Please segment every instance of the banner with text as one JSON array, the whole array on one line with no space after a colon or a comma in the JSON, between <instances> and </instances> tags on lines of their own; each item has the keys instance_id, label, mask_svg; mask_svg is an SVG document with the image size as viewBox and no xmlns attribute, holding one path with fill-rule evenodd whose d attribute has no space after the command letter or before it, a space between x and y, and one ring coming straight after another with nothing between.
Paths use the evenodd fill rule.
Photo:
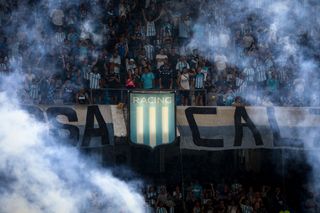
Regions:
<instances>
[{"instance_id":1,"label":"banner with text","mask_svg":"<svg viewBox=\"0 0 320 213\"><path fill-rule=\"evenodd\" d=\"M249 107L237 109L233 107L177 107L176 111L171 108L164 108L171 104L174 96L160 96L156 99L136 99L135 105L130 109L136 118L131 120L131 137L126 128L129 121L125 120L125 110L116 106L96 105L60 106L24 106L24 109L41 121L49 123L50 132L70 141L72 144L85 147L94 147L114 144L114 137L129 137L142 145L155 146L170 143L175 140L174 124L176 116L177 135L180 136L181 148L185 149L202 150L254 149L261 148L320 149L320 108L276 107ZM159 108L151 108L158 102ZM139 109L139 106L148 108Z\"/></svg>"},{"instance_id":2,"label":"banner with text","mask_svg":"<svg viewBox=\"0 0 320 213\"><path fill-rule=\"evenodd\" d=\"M130 94L130 101L129 105L130 111L130 141L137 144L145 145L149 146L153 148L159 145L167 144L175 142L176 137L175 102L175 93L170 91L166 92L150 91L131 91Z\"/></svg>"},{"instance_id":3,"label":"banner with text","mask_svg":"<svg viewBox=\"0 0 320 213\"><path fill-rule=\"evenodd\" d=\"M181 148L199 150L215 150L238 149L273 148L310 149L320 148L320 108L305 108L267 107L242 107L236 111L234 107L179 107L177 111L177 125L180 132L181 144Z\"/></svg>"}]
</instances>

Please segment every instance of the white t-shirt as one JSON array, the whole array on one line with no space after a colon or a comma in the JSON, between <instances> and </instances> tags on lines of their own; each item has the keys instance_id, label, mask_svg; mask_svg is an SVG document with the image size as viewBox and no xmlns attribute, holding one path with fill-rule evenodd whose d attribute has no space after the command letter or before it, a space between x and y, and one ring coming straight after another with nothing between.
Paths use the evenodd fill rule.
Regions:
<instances>
[{"instance_id":1,"label":"white t-shirt","mask_svg":"<svg viewBox=\"0 0 320 213\"><path fill-rule=\"evenodd\" d=\"M156 56L157 66L158 70L163 64L164 66L164 60L169 58L166 56L168 55L157 54Z\"/></svg>"},{"instance_id":2,"label":"white t-shirt","mask_svg":"<svg viewBox=\"0 0 320 213\"><path fill-rule=\"evenodd\" d=\"M181 73L180 82L181 89L188 90L190 90L189 75L188 73L183 73L182 75Z\"/></svg>"},{"instance_id":3,"label":"white t-shirt","mask_svg":"<svg viewBox=\"0 0 320 213\"><path fill-rule=\"evenodd\" d=\"M120 55L119 55L116 57L112 56L110 59L110 63L112 63L116 65L118 65L114 67L114 71L117 75L118 74L120 73L120 69L121 61Z\"/></svg>"}]
</instances>

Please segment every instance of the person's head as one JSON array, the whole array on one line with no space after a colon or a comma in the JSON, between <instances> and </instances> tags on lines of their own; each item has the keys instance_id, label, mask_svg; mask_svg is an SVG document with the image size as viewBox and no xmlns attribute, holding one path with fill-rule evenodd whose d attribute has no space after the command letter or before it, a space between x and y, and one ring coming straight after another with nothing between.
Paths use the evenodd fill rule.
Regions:
<instances>
[{"instance_id":1,"label":"person's head","mask_svg":"<svg viewBox=\"0 0 320 213\"><path fill-rule=\"evenodd\" d=\"M185 66L182 70L182 73L186 74L187 72L188 74L188 70Z\"/></svg>"},{"instance_id":2,"label":"person's head","mask_svg":"<svg viewBox=\"0 0 320 213\"><path fill-rule=\"evenodd\" d=\"M135 63L135 60L131 58L129 61L129 65L130 63L131 65Z\"/></svg>"},{"instance_id":3,"label":"person's head","mask_svg":"<svg viewBox=\"0 0 320 213\"><path fill-rule=\"evenodd\" d=\"M164 194L168 191L166 191L166 187L165 186L161 186L160 189L160 194Z\"/></svg>"},{"instance_id":4,"label":"person's head","mask_svg":"<svg viewBox=\"0 0 320 213\"><path fill-rule=\"evenodd\" d=\"M172 47L171 50L171 54L173 54L173 55L177 53L177 49L174 47Z\"/></svg>"},{"instance_id":5,"label":"person's head","mask_svg":"<svg viewBox=\"0 0 320 213\"><path fill-rule=\"evenodd\" d=\"M148 73L150 71L148 67L144 67L144 73Z\"/></svg>"},{"instance_id":6,"label":"person's head","mask_svg":"<svg viewBox=\"0 0 320 213\"><path fill-rule=\"evenodd\" d=\"M79 91L79 93L84 94L85 92L85 88L80 88Z\"/></svg>"},{"instance_id":7,"label":"person's head","mask_svg":"<svg viewBox=\"0 0 320 213\"><path fill-rule=\"evenodd\" d=\"M153 186L149 186L148 191L150 192L154 192L155 190Z\"/></svg>"},{"instance_id":8,"label":"person's head","mask_svg":"<svg viewBox=\"0 0 320 213\"><path fill-rule=\"evenodd\" d=\"M93 67L93 72L96 73L98 73L98 67L96 66Z\"/></svg>"},{"instance_id":9,"label":"person's head","mask_svg":"<svg viewBox=\"0 0 320 213\"><path fill-rule=\"evenodd\" d=\"M237 103L241 103L242 101L242 100L241 96L236 96L235 99L236 104Z\"/></svg>"},{"instance_id":10,"label":"person's head","mask_svg":"<svg viewBox=\"0 0 320 213\"><path fill-rule=\"evenodd\" d=\"M88 58L86 57L84 57L82 61L82 64L87 65L89 62Z\"/></svg>"},{"instance_id":11,"label":"person's head","mask_svg":"<svg viewBox=\"0 0 320 213\"><path fill-rule=\"evenodd\" d=\"M121 35L119 38L119 42L124 42L124 38L125 40L124 35Z\"/></svg>"},{"instance_id":12,"label":"person's head","mask_svg":"<svg viewBox=\"0 0 320 213\"><path fill-rule=\"evenodd\" d=\"M64 84L67 85L71 84L71 81L70 80L66 80Z\"/></svg>"},{"instance_id":13,"label":"person's head","mask_svg":"<svg viewBox=\"0 0 320 213\"><path fill-rule=\"evenodd\" d=\"M193 49L192 51L193 55L198 55L198 49Z\"/></svg>"}]
</instances>

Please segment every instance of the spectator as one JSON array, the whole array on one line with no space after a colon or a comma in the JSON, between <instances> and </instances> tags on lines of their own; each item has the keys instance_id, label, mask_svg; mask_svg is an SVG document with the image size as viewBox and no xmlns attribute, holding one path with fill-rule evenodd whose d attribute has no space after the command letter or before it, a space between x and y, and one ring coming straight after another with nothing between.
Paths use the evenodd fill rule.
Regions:
<instances>
[{"instance_id":1,"label":"spectator","mask_svg":"<svg viewBox=\"0 0 320 213\"><path fill-rule=\"evenodd\" d=\"M204 90L205 76L203 72L201 72L202 68L203 67L198 67L196 70L196 74L194 78L194 87L196 91L195 92L195 104L198 106L203 106L204 104L203 102Z\"/></svg>"},{"instance_id":2,"label":"spectator","mask_svg":"<svg viewBox=\"0 0 320 213\"><path fill-rule=\"evenodd\" d=\"M92 102L95 103L101 103L102 98L101 95L100 85L101 77L100 73L98 73L98 68L96 65L91 72L89 74L89 87L91 91L92 95Z\"/></svg>"},{"instance_id":3,"label":"spectator","mask_svg":"<svg viewBox=\"0 0 320 213\"><path fill-rule=\"evenodd\" d=\"M165 53L163 49L160 49L159 53L156 55L157 69L158 69L163 65L164 65L166 60L168 60L168 57Z\"/></svg>"},{"instance_id":4,"label":"spectator","mask_svg":"<svg viewBox=\"0 0 320 213\"><path fill-rule=\"evenodd\" d=\"M200 184L198 180L196 180L194 184L192 186L192 192L195 198L199 200L202 199L203 194L203 190L201 185Z\"/></svg>"},{"instance_id":5,"label":"spectator","mask_svg":"<svg viewBox=\"0 0 320 213\"><path fill-rule=\"evenodd\" d=\"M162 14L160 13L157 18L153 18L150 12L147 14L146 15L144 10L142 10L142 14L145 22L146 24L146 36L150 38L152 42L154 40L156 35L157 35L155 23L156 22L160 19ZM154 7L154 5L151 6Z\"/></svg>"},{"instance_id":6,"label":"spectator","mask_svg":"<svg viewBox=\"0 0 320 213\"><path fill-rule=\"evenodd\" d=\"M179 186L176 186L175 190L172 195L173 197L173 201L175 204L175 208L174 208L176 212L182 212L183 210L183 197Z\"/></svg>"},{"instance_id":7,"label":"spectator","mask_svg":"<svg viewBox=\"0 0 320 213\"><path fill-rule=\"evenodd\" d=\"M179 33L180 45L183 46L186 44L191 35L191 19L189 15L186 15L180 19L179 26Z\"/></svg>"},{"instance_id":8,"label":"spectator","mask_svg":"<svg viewBox=\"0 0 320 213\"><path fill-rule=\"evenodd\" d=\"M146 44L145 42L144 49L146 54L146 58L151 62L153 62L154 59L155 47L151 44L149 39L146 39Z\"/></svg>"},{"instance_id":9,"label":"spectator","mask_svg":"<svg viewBox=\"0 0 320 213\"><path fill-rule=\"evenodd\" d=\"M128 44L123 35L119 38L119 42L116 44L116 48L121 58L122 59L126 58L128 54Z\"/></svg>"},{"instance_id":10,"label":"spectator","mask_svg":"<svg viewBox=\"0 0 320 213\"><path fill-rule=\"evenodd\" d=\"M61 89L60 97L62 98L64 104L71 104L75 102L75 93L76 95L74 85L72 84L70 80L66 80Z\"/></svg>"},{"instance_id":11,"label":"spectator","mask_svg":"<svg viewBox=\"0 0 320 213\"><path fill-rule=\"evenodd\" d=\"M274 72L273 71L271 78L267 80L267 89L269 94L272 99L272 101L277 101L277 95L279 86L279 82L276 78L276 76Z\"/></svg>"},{"instance_id":12,"label":"spectator","mask_svg":"<svg viewBox=\"0 0 320 213\"><path fill-rule=\"evenodd\" d=\"M250 204L250 201L244 196L242 196L239 203L240 203L240 208L241 206L242 213L253 213L253 208Z\"/></svg>"},{"instance_id":13,"label":"spectator","mask_svg":"<svg viewBox=\"0 0 320 213\"><path fill-rule=\"evenodd\" d=\"M150 207L154 208L154 209L156 208L157 194L153 186L149 186L148 190L146 194L146 200Z\"/></svg>"},{"instance_id":14,"label":"spectator","mask_svg":"<svg viewBox=\"0 0 320 213\"><path fill-rule=\"evenodd\" d=\"M189 100L190 86L190 77L189 72L187 68L183 68L182 73L179 75L178 79L178 83L180 91L182 101L182 105L186 106L187 105L189 104Z\"/></svg>"},{"instance_id":15,"label":"spectator","mask_svg":"<svg viewBox=\"0 0 320 213\"><path fill-rule=\"evenodd\" d=\"M144 71L144 72L141 77L141 81L143 85L143 89L153 89L154 87L155 76L154 75L147 66L146 68L145 66Z\"/></svg>"},{"instance_id":16,"label":"spectator","mask_svg":"<svg viewBox=\"0 0 320 213\"><path fill-rule=\"evenodd\" d=\"M115 50L112 56L111 57L109 63L110 61L110 70L113 70L114 74L118 75L118 78L120 78L120 74L121 62L121 58L118 52L118 50Z\"/></svg>"},{"instance_id":17,"label":"spectator","mask_svg":"<svg viewBox=\"0 0 320 213\"><path fill-rule=\"evenodd\" d=\"M39 94L40 90L39 85L36 79L33 79L30 85L29 91L29 95L31 99L34 104L38 104L39 102Z\"/></svg>"},{"instance_id":18,"label":"spectator","mask_svg":"<svg viewBox=\"0 0 320 213\"><path fill-rule=\"evenodd\" d=\"M167 58L166 60L165 58L164 63L160 68L160 73L159 71L160 77L159 79L160 89L172 89L173 87L173 70L172 70L170 65Z\"/></svg>"},{"instance_id":19,"label":"spectator","mask_svg":"<svg viewBox=\"0 0 320 213\"><path fill-rule=\"evenodd\" d=\"M181 56L179 60L176 65L176 70L180 73L182 72L184 68L185 68L189 70L190 69L190 65L189 64L186 60L186 57L185 56Z\"/></svg>"},{"instance_id":20,"label":"spectator","mask_svg":"<svg viewBox=\"0 0 320 213\"><path fill-rule=\"evenodd\" d=\"M127 74L131 73L129 74L134 75L137 68L136 63L135 65L135 60L131 58L131 59L126 61L126 66Z\"/></svg>"},{"instance_id":21,"label":"spectator","mask_svg":"<svg viewBox=\"0 0 320 213\"><path fill-rule=\"evenodd\" d=\"M116 90L120 87L120 82L119 75L114 72L114 69L110 69L110 71L108 75L106 77L107 87L111 89L111 98L114 104L116 104L120 101L121 95L119 91Z\"/></svg>"}]
</instances>

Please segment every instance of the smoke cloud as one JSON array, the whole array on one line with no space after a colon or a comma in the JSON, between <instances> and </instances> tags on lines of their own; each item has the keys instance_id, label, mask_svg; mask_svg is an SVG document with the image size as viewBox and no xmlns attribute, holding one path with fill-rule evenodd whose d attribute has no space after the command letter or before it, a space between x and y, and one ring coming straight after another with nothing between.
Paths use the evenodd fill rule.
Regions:
<instances>
[{"instance_id":1,"label":"smoke cloud","mask_svg":"<svg viewBox=\"0 0 320 213\"><path fill-rule=\"evenodd\" d=\"M39 123L10 101L10 100L3 91L0 95L1 107L0 105L0 112L2 119L0 137L1 154L0 161L0 171L2 182L0 186L1 195L0 198L0 212L89 212L93 211L134 212L144 212L144 199L138 192L137 183L126 183L112 176L110 172L95 167L94 163L80 155L74 147L69 147L56 142L55 139L48 136L48 127L43 123Z\"/></svg>"},{"instance_id":2,"label":"smoke cloud","mask_svg":"<svg viewBox=\"0 0 320 213\"><path fill-rule=\"evenodd\" d=\"M190 49L197 49L211 61L219 65L222 57L229 66L238 68L242 74L247 75L243 71L252 68L257 72L257 70L263 71L269 78L274 74L278 77L281 83L286 84L284 89L280 92L286 96L296 96L292 98L301 105L319 105L318 81L319 73L316 71L319 67L319 54L317 50L319 46L319 18L318 14L319 2L310 0L304 1L296 0L292 1L284 0L269 1L263 0L255 1L251 0L239 1L228 0L224 1L217 0L215 1L207 1L203 3L199 11L199 15L193 26L193 35L191 40L187 46ZM267 97L265 93L260 93L258 98L262 99ZM245 97L250 96L250 92L238 93ZM296 91L300 91L298 95L291 94ZM280 103L284 102L288 103L288 100L280 100Z\"/></svg>"},{"instance_id":3,"label":"smoke cloud","mask_svg":"<svg viewBox=\"0 0 320 213\"><path fill-rule=\"evenodd\" d=\"M9 4L12 10L6 16L6 24L2 28L3 33L8 37L8 51L6 57L11 73L6 76L0 76L0 113L1 117L0 128L0 212L6 213L69 212L145 212L144 198L140 194L139 182L125 182L114 177L110 171L100 168L90 159L80 154L76 148L66 145L50 135L47 124L37 121L19 106L24 89L24 75L29 69L38 77L45 79L60 71L56 63L57 59L52 57L63 51L61 44L56 33L66 20L66 14L63 12L75 5L80 7L83 1L42 0L44 1L20 1L14 6L15 1L0 4ZM76 25L81 26L81 32L77 32L78 35L92 37L93 42L99 45L101 39L98 31L94 31L92 24L98 19L101 13L95 1L90 1L91 3L85 7L88 11L82 11L82 16L80 20L74 20ZM68 36L78 36L72 34Z\"/></svg>"},{"instance_id":4,"label":"smoke cloud","mask_svg":"<svg viewBox=\"0 0 320 213\"><path fill-rule=\"evenodd\" d=\"M237 67L239 77L247 80L245 69L253 68L255 74L263 72L269 80L274 74L280 82L281 86L276 95L279 99L275 102L271 94L261 90L254 86L248 87L246 92L235 90L236 95L240 95L251 102L253 91L257 91L253 104L264 105L313 106L319 107L320 102L319 83L319 58L320 18L319 14L320 2L311 0L277 0L273 1L263 0L251 0L239 1L228 0L222 1L217 0L204 2L199 11L199 16L195 21L193 29L193 35L186 48L196 49L217 66L221 61L227 63L229 67ZM309 197L316 198L320 183L320 169L319 165L320 159L319 150L310 150L304 152L313 171L308 178L309 182L306 187ZM307 150L317 142L319 135L317 128L305 128L309 130L297 131ZM303 119L296 124L312 127L312 120ZM293 159L305 162L301 156L295 155ZM221 74L218 66L216 68L217 72L213 73L213 77Z\"/></svg>"}]
</instances>

